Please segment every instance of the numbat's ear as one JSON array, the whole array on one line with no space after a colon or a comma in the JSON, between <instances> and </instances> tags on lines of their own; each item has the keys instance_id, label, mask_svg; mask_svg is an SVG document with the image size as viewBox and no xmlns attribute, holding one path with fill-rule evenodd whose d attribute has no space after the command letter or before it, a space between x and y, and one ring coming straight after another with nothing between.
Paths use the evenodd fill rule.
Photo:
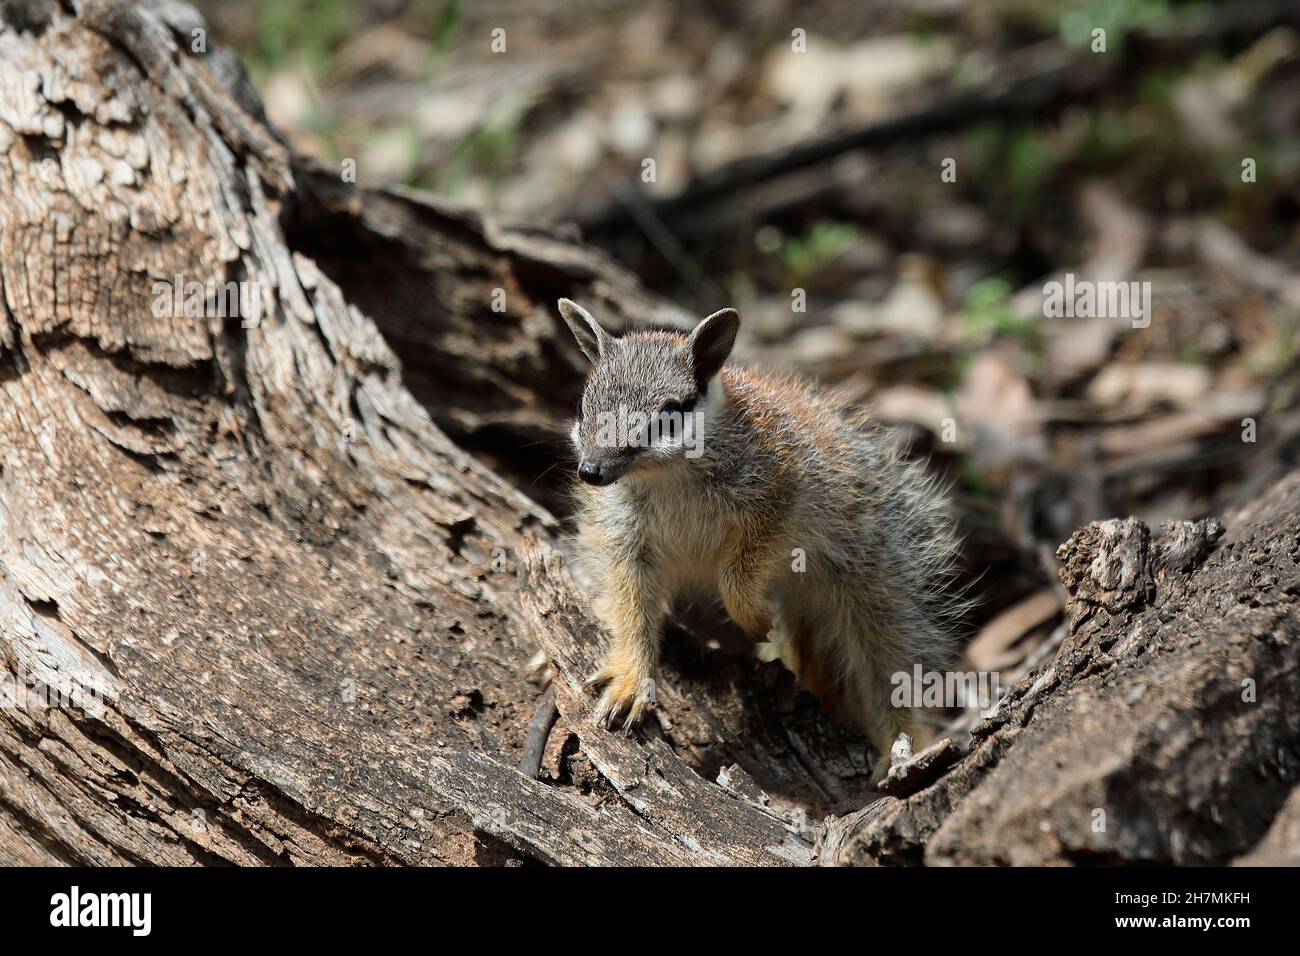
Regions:
<instances>
[{"instance_id":1,"label":"numbat's ear","mask_svg":"<svg viewBox=\"0 0 1300 956\"><path fill-rule=\"evenodd\" d=\"M702 391L720 369L731 353L739 327L740 319L736 309L728 308L714 313L700 322L690 335L688 342L693 372Z\"/></svg>"},{"instance_id":2,"label":"numbat's ear","mask_svg":"<svg viewBox=\"0 0 1300 956\"><path fill-rule=\"evenodd\" d=\"M574 302L566 298L561 298L558 302L559 311L574 335L579 347L586 357L594 364L598 363L605 351L609 336L599 325L589 312Z\"/></svg>"}]
</instances>

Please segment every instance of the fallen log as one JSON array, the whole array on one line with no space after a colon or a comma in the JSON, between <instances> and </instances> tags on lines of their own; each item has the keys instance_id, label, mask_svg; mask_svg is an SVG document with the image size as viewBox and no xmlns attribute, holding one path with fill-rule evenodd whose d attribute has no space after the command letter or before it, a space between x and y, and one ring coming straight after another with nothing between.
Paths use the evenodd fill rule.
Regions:
<instances>
[{"instance_id":1,"label":"fallen log","mask_svg":"<svg viewBox=\"0 0 1300 956\"><path fill-rule=\"evenodd\" d=\"M1068 595L1068 635L1055 655L1019 683L970 734L967 755L930 787L902 799L888 797L858 815L831 821L818 853L825 863L1042 864L1225 864L1237 861L1300 862L1300 847L1280 838L1292 824L1300 762L1300 610L1300 474L1294 473L1224 523L1214 520L1171 523L1155 536L1137 519L1098 521L1077 532L1058 551Z\"/></svg>"},{"instance_id":2,"label":"fallen log","mask_svg":"<svg viewBox=\"0 0 1300 956\"><path fill-rule=\"evenodd\" d=\"M13 1L0 8L0 390L0 655L15 704L0 709L0 860L55 863L470 863L531 855L563 863L592 859L582 833L489 835L490 808L468 806L471 779L513 781L501 791L546 798L556 820L584 818L578 804L616 804L598 814L594 838L618 847L631 828L645 827L645 861L788 859L766 852L790 836L778 814L742 803L659 744L674 780L695 786L712 821L743 804L751 825L728 843L638 815L628 775L588 793L527 780L516 770L541 691L524 676L539 636L518 604L519 540L556 541L556 519L484 462L507 457L522 433L561 429L557 381L576 392L580 365L552 307L558 294L598 303L612 322L676 317L599 254L535 231L504 228L411 194L363 189L293 158L249 107L247 87L189 45L192 11L177 5L86 0L64 7ZM803 759L844 769L842 734L822 757L817 738L799 742ZM830 727L807 699L800 711L814 728ZM46 707L49 687L70 692Z\"/></svg>"}]
</instances>

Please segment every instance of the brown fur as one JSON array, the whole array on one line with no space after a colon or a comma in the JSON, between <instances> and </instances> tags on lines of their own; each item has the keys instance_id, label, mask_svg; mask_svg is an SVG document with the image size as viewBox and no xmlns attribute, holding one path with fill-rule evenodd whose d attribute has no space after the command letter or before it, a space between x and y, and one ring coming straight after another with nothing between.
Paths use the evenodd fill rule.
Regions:
<instances>
[{"instance_id":1,"label":"brown fur","mask_svg":"<svg viewBox=\"0 0 1300 956\"><path fill-rule=\"evenodd\" d=\"M954 647L950 629L956 605L946 589L957 545L942 496L920 466L904 461L883 442L876 431L826 393L793 377L774 377L724 364L739 318L730 309L704 320L689 337L661 331L610 337L583 310L562 300L561 310L593 363L573 436L581 461L598 470L601 487L581 486L577 553L595 592L595 610L611 631L613 648L592 682L604 688L595 713L600 720L635 723L651 704L662 622L675 598L691 592L713 593L767 657L783 660L837 718L861 730L883 755L900 733L916 734L914 712L890 706L891 678L920 662L926 670L944 667ZM699 448L658 435L647 444L603 441L598 425L616 411L632 409L651 415L682 401L696 408Z\"/></svg>"}]
</instances>

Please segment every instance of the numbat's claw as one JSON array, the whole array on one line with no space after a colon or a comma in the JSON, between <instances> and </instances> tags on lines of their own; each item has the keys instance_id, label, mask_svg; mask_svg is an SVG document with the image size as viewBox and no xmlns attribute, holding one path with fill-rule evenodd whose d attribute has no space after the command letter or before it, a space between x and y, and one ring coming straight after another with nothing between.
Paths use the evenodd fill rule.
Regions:
<instances>
[{"instance_id":1,"label":"numbat's claw","mask_svg":"<svg viewBox=\"0 0 1300 956\"><path fill-rule=\"evenodd\" d=\"M653 703L653 680L633 674L622 674L607 668L603 668L588 680L588 686L603 685L604 689L593 712L593 721L613 731L621 726L627 734L643 719L649 706Z\"/></svg>"}]
</instances>

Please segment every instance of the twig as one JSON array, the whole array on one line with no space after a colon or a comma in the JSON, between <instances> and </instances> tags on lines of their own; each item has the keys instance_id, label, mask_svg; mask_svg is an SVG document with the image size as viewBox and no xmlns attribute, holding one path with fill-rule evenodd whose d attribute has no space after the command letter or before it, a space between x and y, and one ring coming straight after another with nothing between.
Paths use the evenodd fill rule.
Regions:
<instances>
[{"instance_id":1,"label":"twig","mask_svg":"<svg viewBox=\"0 0 1300 956\"><path fill-rule=\"evenodd\" d=\"M552 728L558 717L558 711L555 701L555 689L553 684L546 689L532 718L527 735L523 754L518 765L518 770L531 779L538 779L545 748Z\"/></svg>"}]
</instances>

